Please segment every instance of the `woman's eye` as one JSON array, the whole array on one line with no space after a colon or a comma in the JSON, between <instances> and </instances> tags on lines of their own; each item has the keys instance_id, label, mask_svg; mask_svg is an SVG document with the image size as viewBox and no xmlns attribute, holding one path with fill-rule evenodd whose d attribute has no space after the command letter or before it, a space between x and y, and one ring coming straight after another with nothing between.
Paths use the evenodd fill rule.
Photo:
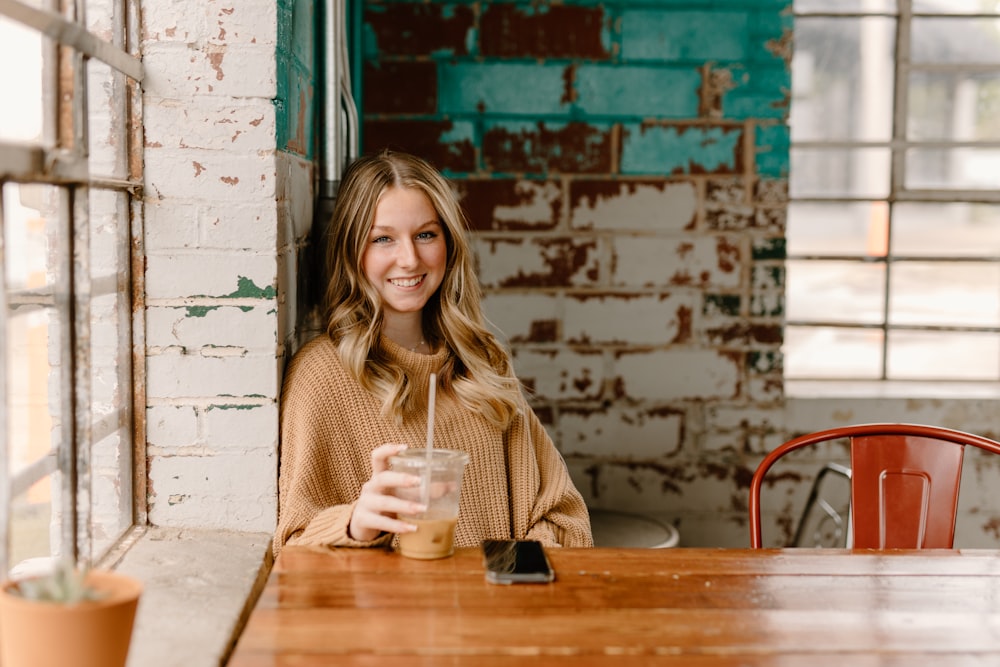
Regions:
<instances>
[{"instance_id":1,"label":"woman's eye","mask_svg":"<svg viewBox=\"0 0 1000 667\"><path fill-rule=\"evenodd\" d=\"M417 237L418 239L425 240L433 239L437 237L437 233L430 231L425 231L418 234Z\"/></svg>"},{"instance_id":2,"label":"woman's eye","mask_svg":"<svg viewBox=\"0 0 1000 667\"><path fill-rule=\"evenodd\" d=\"M391 238L387 236L381 236L374 238L372 241L373 244L385 243L391 241Z\"/></svg>"}]
</instances>

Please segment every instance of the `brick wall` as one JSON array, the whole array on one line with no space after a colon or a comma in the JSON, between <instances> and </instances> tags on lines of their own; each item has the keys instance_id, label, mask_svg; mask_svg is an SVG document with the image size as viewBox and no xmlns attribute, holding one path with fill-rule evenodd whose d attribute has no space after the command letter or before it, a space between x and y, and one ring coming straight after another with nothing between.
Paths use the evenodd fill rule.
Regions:
<instances>
[{"instance_id":1,"label":"brick wall","mask_svg":"<svg viewBox=\"0 0 1000 667\"><path fill-rule=\"evenodd\" d=\"M1000 437L996 399L789 399L783 392L780 357L786 184L790 25L788 0L659 3L367 2L361 17L363 147L391 145L425 155L448 173L459 190L473 226L488 314L510 342L519 374L534 393L534 402L591 505L656 513L680 526L682 545L745 546L748 477L761 454L793 433L862 420L924 421ZM285 361L295 346L307 315L300 307L313 205L312 29L317 23L311 0L199 1L143 0L145 169L144 276L137 281L138 320L145 335L145 403L148 520L156 525L271 531L276 507L278 388ZM962 488L970 503L958 524L961 544L994 546L1000 537L1000 513L990 499L1000 476L995 463L975 459ZM807 461L773 487L765 536L786 536L818 461Z\"/></svg>"},{"instance_id":2,"label":"brick wall","mask_svg":"<svg viewBox=\"0 0 1000 667\"><path fill-rule=\"evenodd\" d=\"M146 480L147 519L155 525L270 532L276 515L278 391L287 341L293 339L297 320L297 258L311 223L313 166L308 159L310 138L311 2L158 0L143 3L142 47L147 76L144 86L145 142L143 311L138 314L145 337L145 392Z\"/></svg>"},{"instance_id":3,"label":"brick wall","mask_svg":"<svg viewBox=\"0 0 1000 667\"><path fill-rule=\"evenodd\" d=\"M388 145L422 154L446 171L459 188L474 231L487 313L514 348L517 369L591 505L664 512L680 525L686 543L717 542L716 527L695 527L702 520L742 521L749 472L747 458L759 441L780 427L772 415L781 410L780 328L789 76L789 2L714 3L456 3L366 2L364 16L363 146L369 150Z\"/></svg>"}]
</instances>

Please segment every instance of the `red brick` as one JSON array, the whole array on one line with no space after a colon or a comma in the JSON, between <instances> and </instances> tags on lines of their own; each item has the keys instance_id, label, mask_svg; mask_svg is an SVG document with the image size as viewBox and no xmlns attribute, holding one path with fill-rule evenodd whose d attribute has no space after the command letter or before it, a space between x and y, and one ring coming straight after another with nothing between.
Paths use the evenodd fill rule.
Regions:
<instances>
[{"instance_id":1,"label":"red brick","mask_svg":"<svg viewBox=\"0 0 1000 667\"><path fill-rule=\"evenodd\" d=\"M428 61L412 61L408 62L394 62L366 63L364 71L363 106L366 114L398 113L419 114L431 114L436 111L437 101L437 81L436 64Z\"/></svg>"},{"instance_id":2,"label":"red brick","mask_svg":"<svg viewBox=\"0 0 1000 667\"><path fill-rule=\"evenodd\" d=\"M475 150L471 139L449 141L442 138L453 129L453 123L449 121L395 120L388 121L376 120L365 120L363 130L364 152L371 152L386 148L408 152L423 157L439 169L466 172L475 171Z\"/></svg>"},{"instance_id":3,"label":"red brick","mask_svg":"<svg viewBox=\"0 0 1000 667\"><path fill-rule=\"evenodd\" d=\"M489 170L502 172L533 173L608 173L611 169L611 130L598 128L584 123L571 123L553 130L540 121L533 129L512 131L504 126L494 126L486 132L483 141L483 160Z\"/></svg>"},{"instance_id":4,"label":"red brick","mask_svg":"<svg viewBox=\"0 0 1000 667\"><path fill-rule=\"evenodd\" d=\"M462 205L467 215L471 229L480 231L497 230L550 230L558 224L563 206L560 183L552 181L531 181L508 179L475 180L455 181L459 191Z\"/></svg>"},{"instance_id":5,"label":"red brick","mask_svg":"<svg viewBox=\"0 0 1000 667\"><path fill-rule=\"evenodd\" d=\"M511 57L608 59L610 55L602 42L602 31L605 21L604 8L557 5L549 5L542 10L538 5L525 6L502 3L486 3L480 22L480 50L483 55L495 57Z\"/></svg>"},{"instance_id":6,"label":"red brick","mask_svg":"<svg viewBox=\"0 0 1000 667\"><path fill-rule=\"evenodd\" d=\"M446 51L456 55L468 54L467 38L474 25L474 11L470 6L417 3L401 3L385 5L368 5L364 14L365 23L374 35L380 55L425 55L438 51Z\"/></svg>"}]
</instances>

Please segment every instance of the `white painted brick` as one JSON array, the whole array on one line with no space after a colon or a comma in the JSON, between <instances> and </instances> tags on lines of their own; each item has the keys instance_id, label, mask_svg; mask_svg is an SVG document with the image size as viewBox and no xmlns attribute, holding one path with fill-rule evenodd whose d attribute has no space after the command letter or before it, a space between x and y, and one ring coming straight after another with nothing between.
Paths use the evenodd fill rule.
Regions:
<instances>
[{"instance_id":1,"label":"white painted brick","mask_svg":"<svg viewBox=\"0 0 1000 667\"><path fill-rule=\"evenodd\" d=\"M278 390L274 357L206 357L198 355L156 354L147 356L147 398L151 400L160 399L184 399L226 397L257 397L271 399L277 398Z\"/></svg>"},{"instance_id":2,"label":"white painted brick","mask_svg":"<svg viewBox=\"0 0 1000 667\"><path fill-rule=\"evenodd\" d=\"M165 448L186 446L199 443L199 423L197 411L193 406L154 405L146 408L146 416L147 444L156 447Z\"/></svg>"},{"instance_id":3,"label":"white painted brick","mask_svg":"<svg viewBox=\"0 0 1000 667\"><path fill-rule=\"evenodd\" d=\"M257 98L235 99L217 96L199 96L182 100L169 98L161 99L146 95L144 102L145 142L147 148L187 148L220 150L241 155L259 150L270 151L274 149L276 121L274 106L270 100Z\"/></svg>"},{"instance_id":4,"label":"white painted brick","mask_svg":"<svg viewBox=\"0 0 1000 667\"><path fill-rule=\"evenodd\" d=\"M599 354L577 353L563 350L548 352L538 352L527 350L514 350L514 367L519 378L529 386L533 385L533 398L542 399L596 399L601 398L605 375L603 357Z\"/></svg>"},{"instance_id":5,"label":"white painted brick","mask_svg":"<svg viewBox=\"0 0 1000 667\"><path fill-rule=\"evenodd\" d=\"M276 455L272 451L260 450L223 452L210 456L154 456L149 460L150 522L157 526L222 529L244 531L273 531L276 517L277 497Z\"/></svg>"},{"instance_id":6,"label":"white painted brick","mask_svg":"<svg viewBox=\"0 0 1000 667\"><path fill-rule=\"evenodd\" d=\"M180 346L189 350L212 346L241 348L273 353L277 344L275 310L273 302L257 306L184 306L148 307L146 314L147 330L146 343L150 348Z\"/></svg>"},{"instance_id":7,"label":"white painted brick","mask_svg":"<svg viewBox=\"0 0 1000 667\"><path fill-rule=\"evenodd\" d=\"M616 237L614 244L615 259L612 280L613 286L649 287L677 285L686 285L717 288L734 288L740 284L741 258L739 249L732 239L721 237L668 238L654 237Z\"/></svg>"},{"instance_id":8,"label":"white painted brick","mask_svg":"<svg viewBox=\"0 0 1000 667\"><path fill-rule=\"evenodd\" d=\"M684 422L683 414L676 411L621 408L611 408L588 412L564 409L560 411L557 432L562 451L565 455L606 456L642 459L661 458L677 454L681 447Z\"/></svg>"},{"instance_id":9,"label":"white painted brick","mask_svg":"<svg viewBox=\"0 0 1000 667\"><path fill-rule=\"evenodd\" d=\"M595 276L599 270L600 243L598 239L580 238L536 239L503 239L485 240L479 237L475 242L475 250L478 257L480 282L486 287L559 286L595 285Z\"/></svg>"},{"instance_id":10,"label":"white painted brick","mask_svg":"<svg viewBox=\"0 0 1000 667\"><path fill-rule=\"evenodd\" d=\"M568 296L565 301L564 338L571 342L642 344L662 344L690 338L692 315L698 307L699 295L690 291L654 296L639 296L632 294L588 296Z\"/></svg>"},{"instance_id":11,"label":"white painted brick","mask_svg":"<svg viewBox=\"0 0 1000 667\"><path fill-rule=\"evenodd\" d=\"M618 231L639 230L681 232L693 226L697 207L697 194L693 183L687 182L656 185L648 183L622 181L619 185L619 192L615 195L595 200L589 197L582 198L577 206L571 211L572 227L582 229L605 229Z\"/></svg>"},{"instance_id":12,"label":"white painted brick","mask_svg":"<svg viewBox=\"0 0 1000 667\"><path fill-rule=\"evenodd\" d=\"M277 43L277 12L274 0L241 0L237 2L230 0L205 0L204 5L208 23L210 41L233 44L264 44L273 45Z\"/></svg>"},{"instance_id":13,"label":"white painted brick","mask_svg":"<svg viewBox=\"0 0 1000 667\"><path fill-rule=\"evenodd\" d=\"M312 226L314 205L313 184L315 168L311 162L285 151L279 151L276 157L276 181L277 200L288 215L281 228L282 234L278 241L280 245L297 241L307 236Z\"/></svg>"},{"instance_id":14,"label":"white painted brick","mask_svg":"<svg viewBox=\"0 0 1000 667\"><path fill-rule=\"evenodd\" d=\"M156 252L161 250L194 247L198 245L198 205L170 199L159 199L151 198L146 201L144 208L144 230L145 248L147 252Z\"/></svg>"},{"instance_id":15,"label":"white painted brick","mask_svg":"<svg viewBox=\"0 0 1000 667\"><path fill-rule=\"evenodd\" d=\"M712 350L686 349L665 350L640 353L627 353L619 355L616 369L627 397L633 400L696 400L712 398L735 398L739 391L740 371L738 364L730 357Z\"/></svg>"},{"instance_id":16,"label":"white painted brick","mask_svg":"<svg viewBox=\"0 0 1000 667\"><path fill-rule=\"evenodd\" d=\"M274 288L276 267L274 257L239 254L205 253L194 254L149 255L147 259L146 282L147 299L185 298L196 297L241 298L244 294L249 298L261 298L252 292L267 291Z\"/></svg>"},{"instance_id":17,"label":"white painted brick","mask_svg":"<svg viewBox=\"0 0 1000 667\"><path fill-rule=\"evenodd\" d=\"M682 513L706 511L724 513L731 512L735 502L746 505L746 490L737 488L732 480L733 470L718 471L718 474L706 474L706 469L691 461L671 459L667 462L603 463L592 465L587 474L594 478L589 487L590 501L594 506L642 513L652 509Z\"/></svg>"},{"instance_id":18,"label":"white painted brick","mask_svg":"<svg viewBox=\"0 0 1000 667\"><path fill-rule=\"evenodd\" d=\"M273 252L278 245L278 210L273 202L248 204L223 200L216 205L204 204L199 209L198 220L200 239L199 247L206 249L215 248L222 249Z\"/></svg>"},{"instance_id":19,"label":"white painted brick","mask_svg":"<svg viewBox=\"0 0 1000 667\"><path fill-rule=\"evenodd\" d=\"M205 41L234 44L242 43L275 44L277 36L277 13L274 0L241 0L237 3L230 0L182 0L178 2L152 2L143 5L143 39L152 42L163 42L200 43Z\"/></svg>"},{"instance_id":20,"label":"white painted brick","mask_svg":"<svg viewBox=\"0 0 1000 667\"><path fill-rule=\"evenodd\" d=\"M181 199L189 201L201 199L225 202L243 202L258 201L273 208L275 191L275 166L273 153L263 153L229 154L201 149L162 149L146 148L145 153L145 187L150 198L160 197Z\"/></svg>"},{"instance_id":21,"label":"white painted brick","mask_svg":"<svg viewBox=\"0 0 1000 667\"><path fill-rule=\"evenodd\" d=\"M145 93L159 97L185 98L197 95L214 95L228 97L274 99L277 89L275 44L214 45L210 44L200 46L188 43L167 43L147 42L144 46L145 77L143 84Z\"/></svg>"},{"instance_id":22,"label":"white painted brick","mask_svg":"<svg viewBox=\"0 0 1000 667\"><path fill-rule=\"evenodd\" d=\"M502 332L502 339L514 342L549 342L555 339L559 329L559 323L562 318L563 298L555 295L535 293L490 293L483 298L483 311L495 328ZM550 330L553 335L545 335Z\"/></svg>"},{"instance_id":23,"label":"white painted brick","mask_svg":"<svg viewBox=\"0 0 1000 667\"><path fill-rule=\"evenodd\" d=\"M207 33L206 13L198 7L204 4L193 0L183 0L179 2L145 2L142 8L142 36L144 50L150 47L151 43L175 41L181 43L193 43L202 41Z\"/></svg>"},{"instance_id":24,"label":"white painted brick","mask_svg":"<svg viewBox=\"0 0 1000 667\"><path fill-rule=\"evenodd\" d=\"M276 452L278 440L278 407L276 402L264 405L243 405L235 404L213 405L204 409L202 420L205 441L218 450L229 449L243 450L254 449L263 449Z\"/></svg>"},{"instance_id":25,"label":"white painted brick","mask_svg":"<svg viewBox=\"0 0 1000 667\"><path fill-rule=\"evenodd\" d=\"M559 205L563 190L558 183L550 181L541 182L537 181L519 180L513 186L514 193L518 198L517 204L498 204L493 209L493 221L499 227L515 228L532 227L545 228L552 224L554 207Z\"/></svg>"}]
</instances>

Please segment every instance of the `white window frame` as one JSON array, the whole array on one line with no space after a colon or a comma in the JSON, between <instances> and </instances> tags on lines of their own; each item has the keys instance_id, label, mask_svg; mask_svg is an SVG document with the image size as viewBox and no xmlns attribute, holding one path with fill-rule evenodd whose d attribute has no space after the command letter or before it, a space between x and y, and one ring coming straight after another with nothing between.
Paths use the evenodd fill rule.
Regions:
<instances>
[{"instance_id":1,"label":"white window frame","mask_svg":"<svg viewBox=\"0 0 1000 667\"><path fill-rule=\"evenodd\" d=\"M924 12L914 9L915 0L892 0L896 10L859 11L827 11L803 10L793 2L794 21L804 18L856 19L863 17L883 17L896 21L891 138L887 141L833 140L791 141L791 149L846 149L881 148L890 150L889 192L885 198L858 196L811 197L790 195L790 202L829 203L883 202L888 212L886 255L798 253L789 250L786 260L856 262L860 266L875 263L885 267L882 286L883 310L880 322L861 324L830 320L785 318L785 328L807 328L824 327L880 331L882 336L880 371L878 378L837 375L794 376L786 372L786 388L805 387L804 395L810 393L816 382L877 383L888 387L897 381L902 385L920 384L925 381L890 377L888 368L890 331L912 331L973 332L1000 335L999 326L931 325L912 325L889 322L890 282L893 267L914 260L924 263L949 262L1000 262L999 257L976 257L949 255L912 257L893 253L891 241L894 211L897 204L911 202L1000 204L1000 190L982 190L914 188L906 186L906 152L915 148L1000 147L1000 138L989 141L958 141L952 140L918 141L907 138L907 126L910 72L922 71L1000 72L1000 65L993 63L911 63L909 58L913 19L987 18L1000 20L998 13L978 13L967 11L942 11ZM977 395L984 384L995 385L1000 379L1000 366L988 381L971 381L960 378L932 378L937 383L952 384L958 395ZM817 6L815 0L808 5Z\"/></svg>"},{"instance_id":2,"label":"white window frame","mask_svg":"<svg viewBox=\"0 0 1000 667\"><path fill-rule=\"evenodd\" d=\"M0 248L0 430L0 571L4 576L15 563L10 562L12 501L47 476L58 477L58 488L53 488L52 556L69 557L80 563L95 562L136 523L145 521L143 506L137 500L145 496L143 455L134 414L143 414L142 383L131 369L142 368L142 319L132 314L142 312L142 274L131 269L141 254L141 189L142 181L141 82L144 70L138 56L138 0L104 0L100 17L111 39L105 39L88 29L85 15L89 0L40 0L29 4L18 0L0 0L0 16L45 35L42 73L44 128L40 142L28 144L0 140L0 226L3 230L3 184L40 184L58 191L53 218L59 230L49 230L49 267L57 277L41 289L11 290L7 277L7 259L20 250L4 241ZM49 340L50 365L54 371L45 382L57 384L58 404L49 407L60 416L51 451L15 472L9 464L10 397L8 390L8 331L14 308L45 309L55 313L57 336ZM126 453L114 474L127 495L128 526L95 542L94 531L95 503L93 445L111 436ZM116 339L116 397L112 408L97 411L93 405L91 343L94 300L113 294L118 311ZM91 253L91 195L112 193L113 244L117 269L112 276L96 274ZM102 109L108 116L112 137L96 137L106 156L97 164L91 153L95 145L89 131L92 110L88 105L88 66L92 60L107 65L107 104ZM18 99L19 91L6 91L9 105Z\"/></svg>"}]
</instances>

